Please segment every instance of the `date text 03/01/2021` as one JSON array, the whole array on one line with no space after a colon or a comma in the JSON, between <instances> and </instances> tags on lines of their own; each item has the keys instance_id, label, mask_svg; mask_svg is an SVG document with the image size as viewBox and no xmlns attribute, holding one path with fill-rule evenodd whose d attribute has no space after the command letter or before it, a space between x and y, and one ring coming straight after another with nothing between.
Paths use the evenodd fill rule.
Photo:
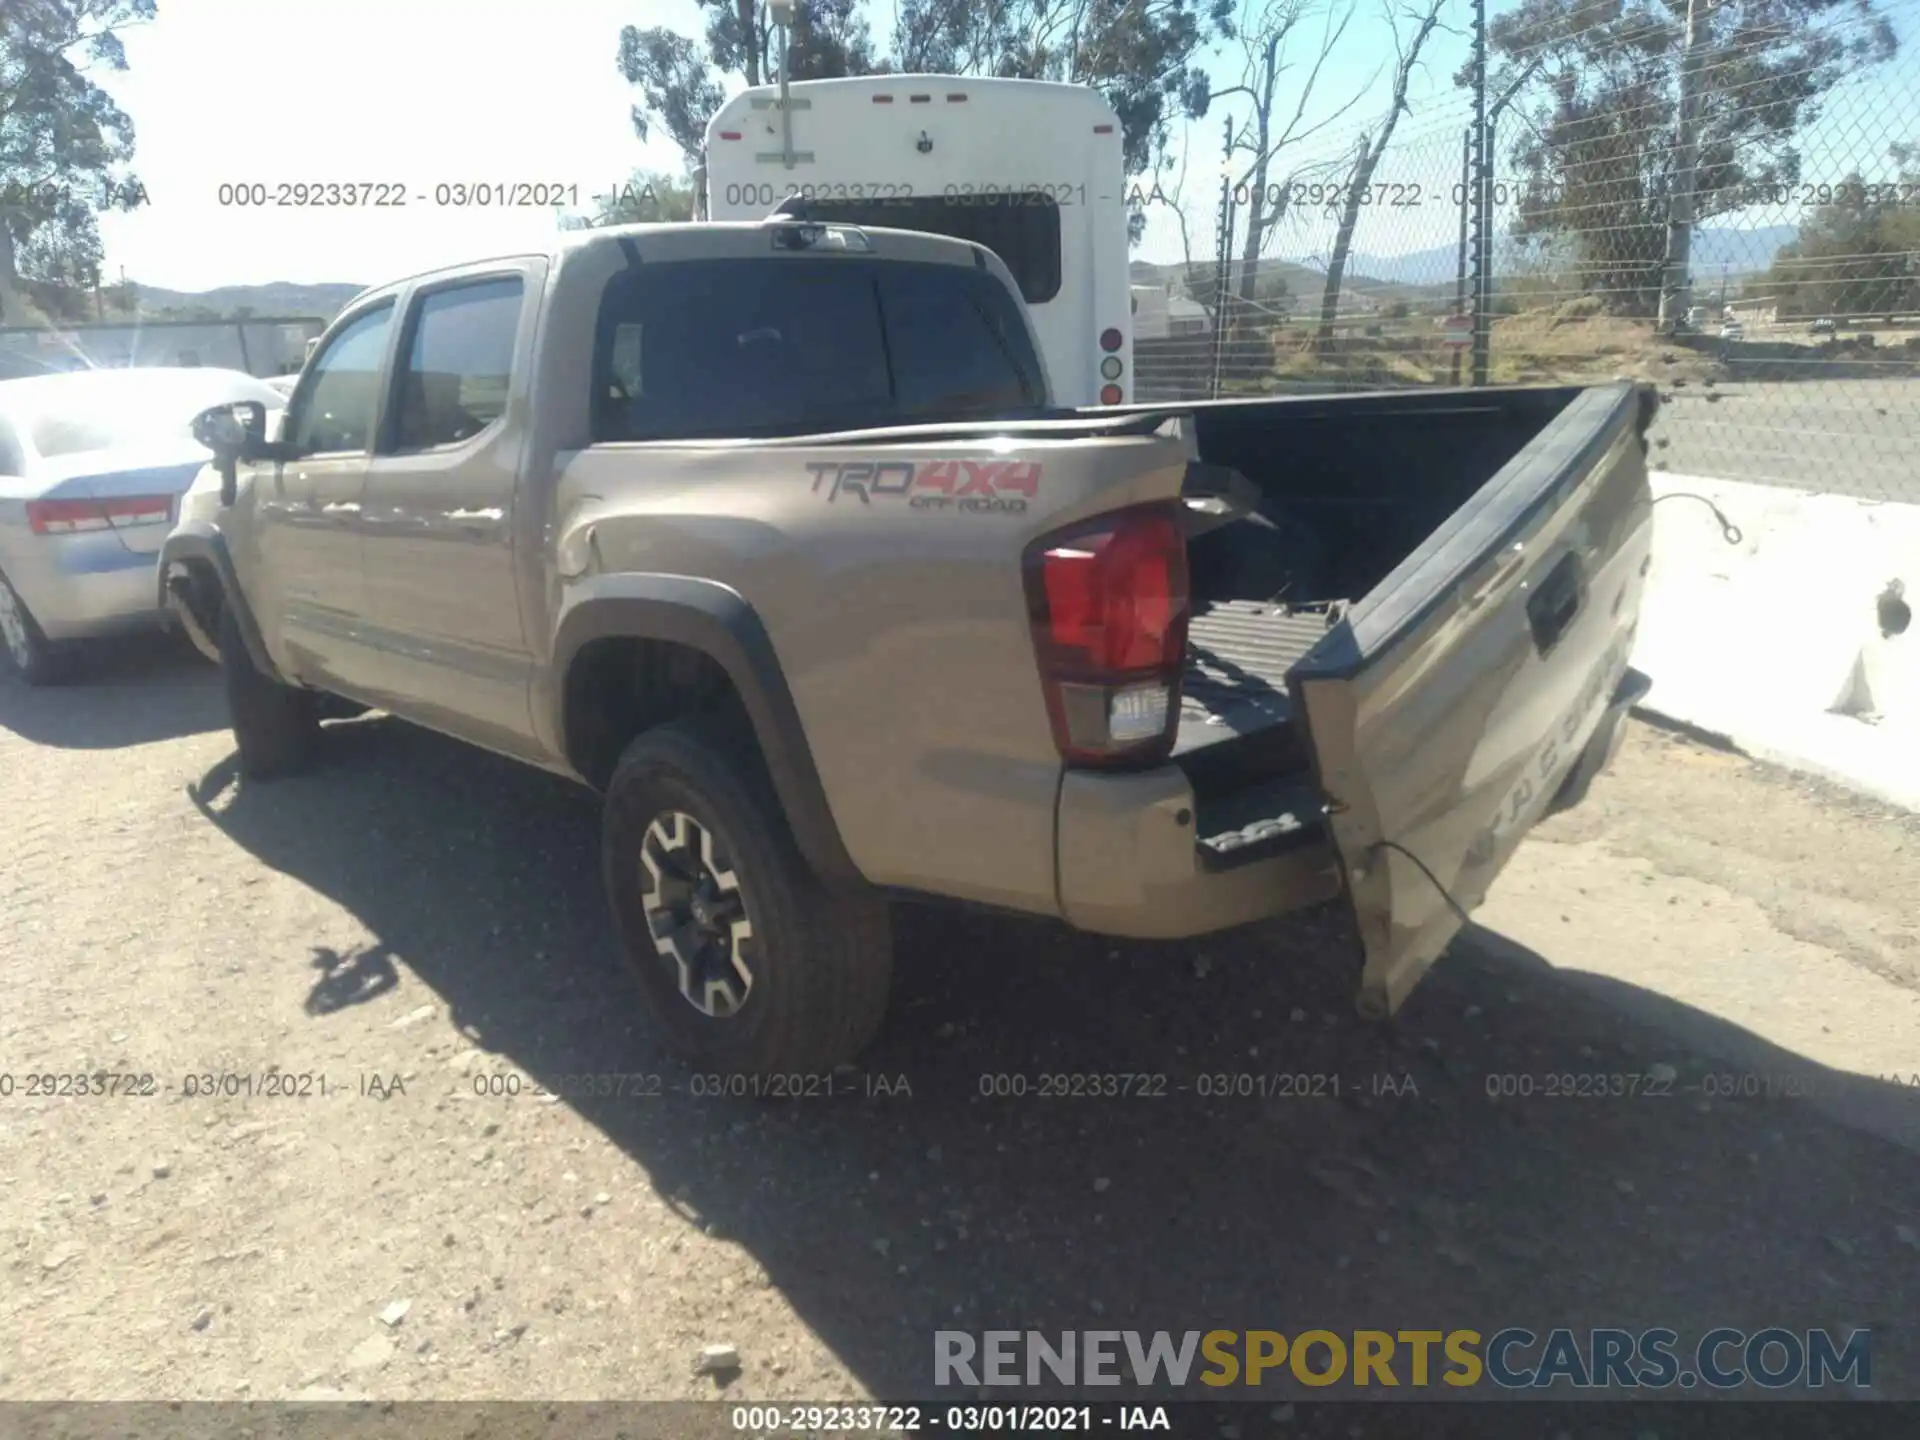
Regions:
<instances>
[{"instance_id":1,"label":"date text 03/01/2021","mask_svg":"<svg viewBox=\"0 0 1920 1440\"><path fill-rule=\"evenodd\" d=\"M308 208L397 209L413 206L432 208L517 208L550 209L604 202L610 198L574 183L553 181L442 181L426 186L397 181L361 181L225 181L215 188L215 203L224 208L249 209Z\"/></svg>"},{"instance_id":2,"label":"date text 03/01/2021","mask_svg":"<svg viewBox=\"0 0 1920 1440\"><path fill-rule=\"evenodd\" d=\"M762 1437L852 1432L900 1435L927 1432L967 1435L983 1433L1021 1434L1083 1434L1106 1430L1170 1432L1174 1429L1167 1406L1111 1403L1098 1405L986 1404L969 1403L944 1406L837 1404L777 1404L733 1406L729 1413L730 1427L737 1433Z\"/></svg>"}]
</instances>

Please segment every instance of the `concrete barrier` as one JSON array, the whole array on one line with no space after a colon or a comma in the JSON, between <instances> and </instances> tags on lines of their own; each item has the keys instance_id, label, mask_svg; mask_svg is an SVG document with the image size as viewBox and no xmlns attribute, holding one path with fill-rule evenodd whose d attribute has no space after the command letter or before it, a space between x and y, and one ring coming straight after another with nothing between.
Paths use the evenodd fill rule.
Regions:
<instances>
[{"instance_id":1,"label":"concrete barrier","mask_svg":"<svg viewBox=\"0 0 1920 1440\"><path fill-rule=\"evenodd\" d=\"M1643 710L1718 734L1748 754L1831 779L1901 807L1920 810L1920 627L1910 625L1911 607L1920 606L1920 505L1867 501L1768 486L1655 472L1655 546L1633 663L1654 680ZM1730 545L1708 504L1709 500L1742 535Z\"/></svg>"}]
</instances>

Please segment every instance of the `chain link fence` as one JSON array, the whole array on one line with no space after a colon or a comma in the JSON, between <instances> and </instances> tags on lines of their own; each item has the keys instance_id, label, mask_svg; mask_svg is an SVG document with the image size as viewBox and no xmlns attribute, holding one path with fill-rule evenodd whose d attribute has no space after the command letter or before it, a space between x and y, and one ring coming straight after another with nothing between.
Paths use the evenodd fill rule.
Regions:
<instances>
[{"instance_id":1,"label":"chain link fence","mask_svg":"<svg viewBox=\"0 0 1920 1440\"><path fill-rule=\"evenodd\" d=\"M1842 72L1790 134L1742 147L1727 136L1805 70L1743 63L1770 41L1733 36L1677 88L1696 87L1693 171L1665 145L1649 147L1630 107L1566 122L1545 72L1491 110L1485 171L1477 169L1472 93L1403 117L1369 177L1359 128L1311 150L1273 156L1265 182L1245 180L1243 155L1221 182L1196 132L1188 162L1212 187L1143 188L1135 204L1178 211L1155 232L1187 237L1186 257L1169 264L1134 263L1137 397L1157 400L1484 384L1584 383L1627 377L1658 383L1664 402L1653 436L1655 468L1920 504L1920 54L1903 43L1889 57ZM1882 25L1920 46L1920 3L1907 2L1856 25ZM1680 227L1668 196L1684 190L1696 200L1696 222ZM1479 227L1484 224L1484 280L1476 284ZM1523 65L1489 75L1494 94ZM1673 135L1670 104L1652 133Z\"/></svg>"}]
</instances>

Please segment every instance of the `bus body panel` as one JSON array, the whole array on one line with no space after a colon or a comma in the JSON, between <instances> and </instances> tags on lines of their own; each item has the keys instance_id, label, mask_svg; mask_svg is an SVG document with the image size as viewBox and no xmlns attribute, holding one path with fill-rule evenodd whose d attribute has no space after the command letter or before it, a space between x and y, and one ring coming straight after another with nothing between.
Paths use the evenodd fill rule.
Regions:
<instances>
[{"instance_id":1,"label":"bus body panel","mask_svg":"<svg viewBox=\"0 0 1920 1440\"><path fill-rule=\"evenodd\" d=\"M1065 404L1095 405L1109 382L1119 387L1121 404L1133 399L1133 339L1121 126L1111 106L1091 88L1048 82L949 76L894 75L793 83L790 88L791 164L777 85L747 90L725 104L708 125L705 164L705 218L756 221L797 195L823 220L935 231L988 244L1014 273L1030 309L1056 399ZM1112 383L1103 378L1100 337L1118 331L1121 374Z\"/></svg>"}]
</instances>

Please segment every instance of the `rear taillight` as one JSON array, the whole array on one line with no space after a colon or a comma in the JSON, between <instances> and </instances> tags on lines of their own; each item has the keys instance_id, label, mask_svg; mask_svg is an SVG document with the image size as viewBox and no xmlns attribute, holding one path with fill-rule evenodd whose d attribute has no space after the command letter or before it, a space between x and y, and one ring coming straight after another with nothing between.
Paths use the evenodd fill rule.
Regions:
<instances>
[{"instance_id":1,"label":"rear taillight","mask_svg":"<svg viewBox=\"0 0 1920 1440\"><path fill-rule=\"evenodd\" d=\"M35 534L54 535L168 524L172 521L172 499L166 495L99 499L51 499L28 501L26 510L29 526Z\"/></svg>"},{"instance_id":2,"label":"rear taillight","mask_svg":"<svg viewBox=\"0 0 1920 1440\"><path fill-rule=\"evenodd\" d=\"M1185 659L1189 607L1186 545L1177 515L1157 506L1119 512L1039 540L1026 552L1025 577L1035 649L1056 745L1068 763L1097 766L1164 760L1177 727L1180 685Z\"/></svg>"}]
</instances>

